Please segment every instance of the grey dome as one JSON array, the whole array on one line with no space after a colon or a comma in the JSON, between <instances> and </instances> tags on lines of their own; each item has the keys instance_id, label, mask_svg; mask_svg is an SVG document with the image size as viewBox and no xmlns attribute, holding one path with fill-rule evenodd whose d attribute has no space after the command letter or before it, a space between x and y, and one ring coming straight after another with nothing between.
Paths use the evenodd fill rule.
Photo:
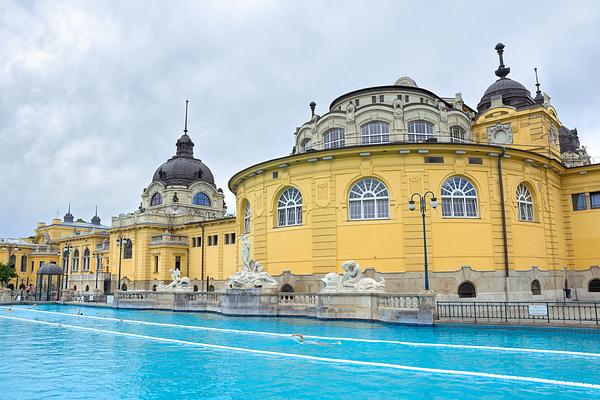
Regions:
<instances>
[{"instance_id":1,"label":"grey dome","mask_svg":"<svg viewBox=\"0 0 600 400\"><path fill-rule=\"evenodd\" d=\"M37 274L40 275L61 275L64 273L63 272L62 268L58 266L54 263L50 263L48 264L44 264L38 269Z\"/></svg>"},{"instance_id":2,"label":"grey dome","mask_svg":"<svg viewBox=\"0 0 600 400\"><path fill-rule=\"evenodd\" d=\"M209 168L198 159L193 157L193 150L194 144L188 135L184 134L177 142L177 150L176 155L160 166L153 175L153 182L160 182L167 186L172 185L180 185L189 186L193 183L199 181L204 181L214 186L214 178L212 173Z\"/></svg>"},{"instance_id":3,"label":"grey dome","mask_svg":"<svg viewBox=\"0 0 600 400\"><path fill-rule=\"evenodd\" d=\"M534 102L529 91L520 82L507 78L501 78L488 87L481 99L477 107L479 113L483 112L490 108L492 96L502 95L502 101L505 105L512 106L516 108L520 108L534 104Z\"/></svg>"}]
</instances>

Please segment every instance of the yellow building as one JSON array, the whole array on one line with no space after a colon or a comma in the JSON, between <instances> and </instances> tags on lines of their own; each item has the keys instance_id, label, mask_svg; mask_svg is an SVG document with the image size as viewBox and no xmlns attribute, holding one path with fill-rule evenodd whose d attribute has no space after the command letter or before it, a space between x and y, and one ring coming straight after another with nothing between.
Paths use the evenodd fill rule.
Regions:
<instances>
[{"instance_id":1,"label":"yellow building","mask_svg":"<svg viewBox=\"0 0 600 400\"><path fill-rule=\"evenodd\" d=\"M575 299L600 299L600 231L595 228L600 222L600 164L592 165L575 132L563 126L548 96L538 89L534 98L523 85L507 77L510 71L503 63L504 45L497 45L501 63L496 71L498 78L484 93L475 110L465 105L460 93L445 98L418 86L413 79L404 76L391 85L358 89L336 98L322 116L311 102L311 119L296 130L292 154L253 165L232 176L228 186L236 196L236 217L227 216L222 190L217 188L210 169L193 155L193 143L186 130L177 143L177 153L155 171L151 183L142 192L139 210L114 217L110 228L91 223L75 227L67 219L39 226L33 239L0 241L0 261L12 259L19 275L18 284L31 282L40 261L59 263L64 267L66 287L80 293L105 293L118 290L151 290L170 278L170 269L179 269L182 275L190 277L195 290L224 290L227 278L240 268L238 237L248 234L252 256L288 291L320 291L325 273L340 272L343 261L356 260L370 277L385 278L387 291L413 293L424 289L424 261L427 254L429 286L438 293L438 299L476 298L480 300L562 299L568 288ZM428 245L424 254L423 222L418 195L426 194L425 231Z\"/></svg>"}]
</instances>

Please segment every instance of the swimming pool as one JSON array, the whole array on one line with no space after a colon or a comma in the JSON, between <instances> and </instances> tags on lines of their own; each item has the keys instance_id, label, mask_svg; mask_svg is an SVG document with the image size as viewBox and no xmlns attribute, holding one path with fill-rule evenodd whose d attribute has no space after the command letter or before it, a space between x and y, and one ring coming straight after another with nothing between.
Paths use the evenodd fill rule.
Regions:
<instances>
[{"instance_id":1,"label":"swimming pool","mask_svg":"<svg viewBox=\"0 0 600 400\"><path fill-rule=\"evenodd\" d=\"M0 307L0 340L3 344L3 360L0 366L0 399L94 399L248 398L324 399L355 398L541 398L560 395L562 399L600 397L600 331L591 330L490 328L461 326L413 327L370 323L281 318L234 318L219 315L50 305L34 306ZM293 332L304 335L304 344L292 337Z\"/></svg>"}]
</instances>

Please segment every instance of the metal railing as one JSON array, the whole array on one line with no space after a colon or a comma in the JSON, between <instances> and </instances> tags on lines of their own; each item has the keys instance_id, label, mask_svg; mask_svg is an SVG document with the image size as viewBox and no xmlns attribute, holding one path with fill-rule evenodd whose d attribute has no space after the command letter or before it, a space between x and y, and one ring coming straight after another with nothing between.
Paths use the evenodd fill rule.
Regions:
<instances>
[{"instance_id":1,"label":"metal railing","mask_svg":"<svg viewBox=\"0 0 600 400\"><path fill-rule=\"evenodd\" d=\"M518 321L549 323L555 322L588 324L592 323L600 325L600 303L596 302L466 302L437 302L437 319L446 321L469 322L520 322Z\"/></svg>"}]
</instances>

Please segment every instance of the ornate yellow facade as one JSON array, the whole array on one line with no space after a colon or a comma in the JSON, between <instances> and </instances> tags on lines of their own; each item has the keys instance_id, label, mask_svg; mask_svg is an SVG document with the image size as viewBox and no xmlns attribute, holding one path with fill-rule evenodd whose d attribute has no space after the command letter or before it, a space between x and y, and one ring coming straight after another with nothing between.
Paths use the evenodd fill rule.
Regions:
<instances>
[{"instance_id":1,"label":"ornate yellow facade","mask_svg":"<svg viewBox=\"0 0 600 400\"><path fill-rule=\"evenodd\" d=\"M335 98L325 115L318 115L312 102L310 120L297 129L292 154L243 169L230 179L229 188L236 196L236 217L227 216L222 192L215 184L209 169L193 156L193 144L186 130L177 143L177 154L157 169L137 211L113 217L111 227L75 228L62 220L37 228L35 238L21 241L18 250L1 247L0 257L27 255L27 266L16 282L32 282L38 261L61 263L66 271L67 288L97 293L121 290L151 290L162 281L169 281L172 267L191 278L196 290L219 290L226 287L226 279L240 267L238 237L249 234L252 256L289 291L319 291L322 277L329 272L341 272L341 263L353 259L364 267L368 276L384 277L389 292L414 292L423 289L424 255L421 211L408 209L413 194L431 191L439 206L432 208L427 197L426 226L430 284L442 300L473 296L483 300L562 299L567 288L575 299L600 298L600 249L600 164L590 164L584 149L579 146L576 131L565 129L547 95L538 90L534 99L523 85L506 77L510 71L503 63L503 45L497 45L501 63L496 73L499 79L486 90L475 110L464 104L461 94L442 98L405 76L391 85L360 89ZM81 267L86 248L92 256L84 271Z\"/></svg>"}]
</instances>

